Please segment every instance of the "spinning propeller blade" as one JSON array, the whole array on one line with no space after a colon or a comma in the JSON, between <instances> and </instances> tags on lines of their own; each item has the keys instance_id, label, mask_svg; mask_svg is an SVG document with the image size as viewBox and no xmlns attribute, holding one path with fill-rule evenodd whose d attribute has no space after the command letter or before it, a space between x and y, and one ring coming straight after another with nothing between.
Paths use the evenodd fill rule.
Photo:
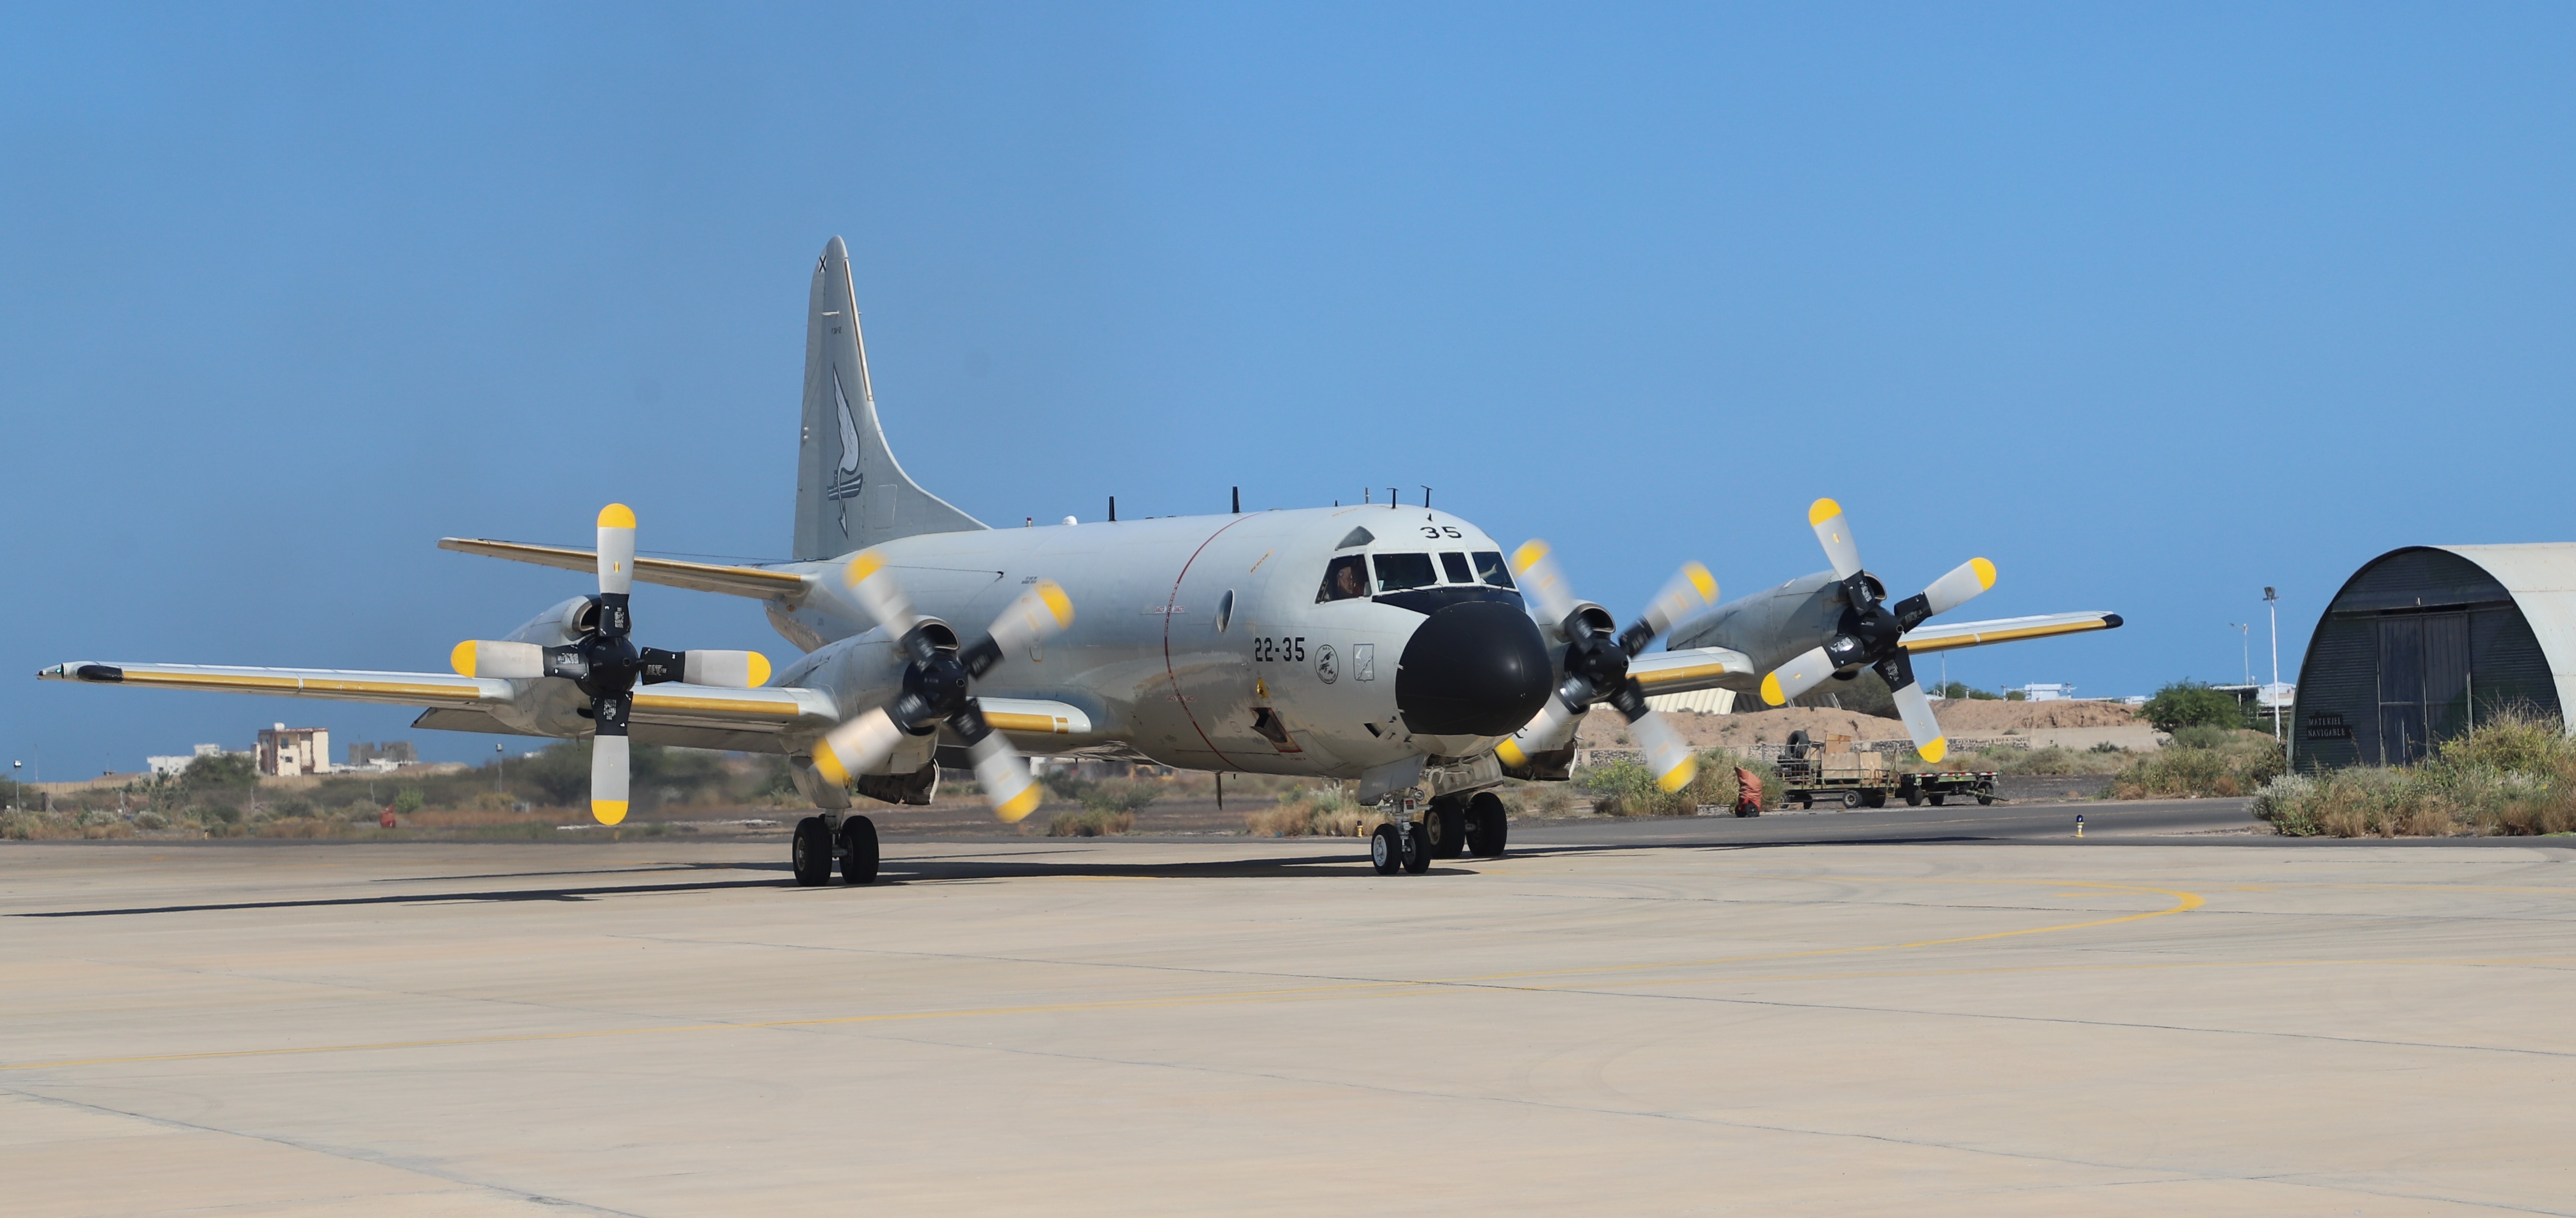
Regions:
<instances>
[{"instance_id":1,"label":"spinning propeller blade","mask_svg":"<svg viewBox=\"0 0 2576 1218\"><path fill-rule=\"evenodd\" d=\"M908 736L924 737L945 723L969 749L978 780L1000 820L1016 823L1036 808L1044 796L1022 757L983 717L979 703L966 692L969 686L1011 655L1071 626L1075 610L1063 589L1052 581L1037 580L1005 609L979 641L951 652L932 644L902 587L873 549L853 557L844 578L863 607L911 656L901 694L885 705L863 711L826 734L813 748L813 762L820 775L843 786L887 760Z\"/></svg>"},{"instance_id":2,"label":"spinning propeller blade","mask_svg":"<svg viewBox=\"0 0 2576 1218\"><path fill-rule=\"evenodd\" d=\"M1531 754L1560 749L1583 713L1596 703L1609 703L1628 719L1662 790L1675 792L1695 777L1697 758L1676 729L1646 705L1642 686L1627 674L1628 662L1681 617L1716 600L1717 583L1701 563L1688 562L1651 602L1639 619L1613 638L1588 609L1582 611L1543 541L1531 540L1517 550L1510 561L1525 593L1531 596L1567 640L1566 679L1530 723L1496 747L1496 755L1507 767L1526 765Z\"/></svg>"},{"instance_id":3,"label":"spinning propeller blade","mask_svg":"<svg viewBox=\"0 0 2576 1218\"><path fill-rule=\"evenodd\" d=\"M637 520L626 505L610 504L598 514L596 613L574 642L552 648L531 643L466 640L451 650L451 665L459 675L517 680L554 677L570 680L590 699L584 712L597 723L592 749L591 809L601 824L620 824L629 810L629 723L636 684L678 681L742 689L765 684L772 668L759 652L729 650L669 651L637 648L631 641L630 592Z\"/></svg>"},{"instance_id":4,"label":"spinning propeller blade","mask_svg":"<svg viewBox=\"0 0 2576 1218\"><path fill-rule=\"evenodd\" d=\"M1938 763L1946 754L1946 739L1925 693L1916 681L1901 637L1932 616L1960 606L1994 585L1997 570L1988 559L1977 557L1940 577L1921 593L1887 607L1883 585L1863 568L1842 507L1829 497L1813 502L1808 518L1845 592L1847 606L1833 636L1766 675L1760 688L1765 703L1779 707L1829 678L1872 666L1888 685L1917 750L1929 762Z\"/></svg>"}]
</instances>

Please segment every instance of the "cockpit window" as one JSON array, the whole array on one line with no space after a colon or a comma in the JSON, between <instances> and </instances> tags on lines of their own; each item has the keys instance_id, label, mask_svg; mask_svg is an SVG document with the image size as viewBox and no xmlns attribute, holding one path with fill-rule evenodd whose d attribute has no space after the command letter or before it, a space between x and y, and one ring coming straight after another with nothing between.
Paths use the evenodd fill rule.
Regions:
<instances>
[{"instance_id":1,"label":"cockpit window","mask_svg":"<svg viewBox=\"0 0 2576 1218\"><path fill-rule=\"evenodd\" d=\"M1510 589L1516 587L1504 561L1503 555L1498 552L1478 552L1473 555L1474 565L1483 583L1496 587Z\"/></svg>"},{"instance_id":2,"label":"cockpit window","mask_svg":"<svg viewBox=\"0 0 2576 1218\"><path fill-rule=\"evenodd\" d=\"M1430 554L1394 554L1381 553L1375 556L1378 592L1390 592L1434 585L1440 582Z\"/></svg>"},{"instance_id":3,"label":"cockpit window","mask_svg":"<svg viewBox=\"0 0 2576 1218\"><path fill-rule=\"evenodd\" d=\"M1373 534L1363 527L1355 527L1335 546L1336 550L1346 549L1369 544L1375 540Z\"/></svg>"},{"instance_id":4,"label":"cockpit window","mask_svg":"<svg viewBox=\"0 0 2576 1218\"><path fill-rule=\"evenodd\" d=\"M1368 595L1368 574L1363 556L1352 555L1333 559L1328 566L1316 599L1317 603L1345 599L1359 598Z\"/></svg>"},{"instance_id":5,"label":"cockpit window","mask_svg":"<svg viewBox=\"0 0 2576 1218\"><path fill-rule=\"evenodd\" d=\"M1461 552L1445 552L1440 555L1442 566L1448 582L1462 584L1477 582L1471 572L1467 556Z\"/></svg>"}]
</instances>

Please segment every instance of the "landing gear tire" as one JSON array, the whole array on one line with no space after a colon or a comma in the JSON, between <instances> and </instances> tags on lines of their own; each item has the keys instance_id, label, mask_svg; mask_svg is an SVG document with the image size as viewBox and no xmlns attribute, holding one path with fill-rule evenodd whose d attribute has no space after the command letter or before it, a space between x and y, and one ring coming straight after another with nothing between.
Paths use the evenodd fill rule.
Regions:
<instances>
[{"instance_id":1,"label":"landing gear tire","mask_svg":"<svg viewBox=\"0 0 2576 1218\"><path fill-rule=\"evenodd\" d=\"M1395 875L1403 868L1401 845L1395 827L1391 824L1381 824L1372 832L1370 845L1372 867L1378 875Z\"/></svg>"},{"instance_id":2,"label":"landing gear tire","mask_svg":"<svg viewBox=\"0 0 2576 1218\"><path fill-rule=\"evenodd\" d=\"M870 818L860 815L844 816L840 830L841 867L844 878L850 885L865 885L873 883L877 876L879 867L879 846L876 831Z\"/></svg>"},{"instance_id":3,"label":"landing gear tire","mask_svg":"<svg viewBox=\"0 0 2576 1218\"><path fill-rule=\"evenodd\" d=\"M1453 797L1443 797L1432 802L1422 823L1429 835L1431 857L1454 858L1462 856L1468 848L1466 824L1468 819L1463 800Z\"/></svg>"},{"instance_id":4,"label":"landing gear tire","mask_svg":"<svg viewBox=\"0 0 2576 1218\"><path fill-rule=\"evenodd\" d=\"M1404 870L1410 874L1421 874L1427 871L1432 860L1432 845L1427 828L1423 823L1417 822L1410 829L1413 849L1403 860Z\"/></svg>"},{"instance_id":5,"label":"landing gear tire","mask_svg":"<svg viewBox=\"0 0 2576 1218\"><path fill-rule=\"evenodd\" d=\"M1467 801L1463 838L1468 849L1477 857L1492 858L1501 856L1505 853L1508 831L1507 806L1499 796L1489 791L1477 793Z\"/></svg>"},{"instance_id":6,"label":"landing gear tire","mask_svg":"<svg viewBox=\"0 0 2576 1218\"><path fill-rule=\"evenodd\" d=\"M819 886L828 882L833 862L832 839L823 819L818 816L809 816L799 822L794 832L791 849L791 863L796 883L800 886Z\"/></svg>"}]
</instances>

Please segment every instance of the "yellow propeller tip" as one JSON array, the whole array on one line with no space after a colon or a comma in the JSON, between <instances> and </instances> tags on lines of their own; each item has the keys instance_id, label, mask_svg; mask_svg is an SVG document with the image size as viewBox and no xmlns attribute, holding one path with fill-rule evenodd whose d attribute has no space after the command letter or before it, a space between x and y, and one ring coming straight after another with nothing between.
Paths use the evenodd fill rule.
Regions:
<instances>
[{"instance_id":1,"label":"yellow propeller tip","mask_svg":"<svg viewBox=\"0 0 2576 1218\"><path fill-rule=\"evenodd\" d=\"M1766 704L1774 707L1784 705L1787 700L1776 673L1765 674L1760 687L1761 696Z\"/></svg>"},{"instance_id":2,"label":"yellow propeller tip","mask_svg":"<svg viewBox=\"0 0 2576 1218\"><path fill-rule=\"evenodd\" d=\"M1718 593L1718 585L1713 576L1703 564L1693 561L1686 565L1685 570L1692 585L1704 601L1714 602Z\"/></svg>"},{"instance_id":3,"label":"yellow propeller tip","mask_svg":"<svg viewBox=\"0 0 2576 1218\"><path fill-rule=\"evenodd\" d=\"M1947 754L1946 737L1938 737L1922 746L1917 750L1926 762L1936 764L1940 763Z\"/></svg>"},{"instance_id":4,"label":"yellow propeller tip","mask_svg":"<svg viewBox=\"0 0 2576 1218\"><path fill-rule=\"evenodd\" d=\"M747 653L747 678L749 687L761 687L767 684L772 674L772 664L764 654L755 651Z\"/></svg>"},{"instance_id":5,"label":"yellow propeller tip","mask_svg":"<svg viewBox=\"0 0 2576 1218\"><path fill-rule=\"evenodd\" d=\"M457 675L470 678L475 676L476 668L477 645L475 641L470 640L458 643L451 651L450 660L452 669Z\"/></svg>"},{"instance_id":6,"label":"yellow propeller tip","mask_svg":"<svg viewBox=\"0 0 2576 1218\"><path fill-rule=\"evenodd\" d=\"M825 779L837 785L848 786L850 779L847 770L828 745L819 742L812 755L813 768Z\"/></svg>"},{"instance_id":7,"label":"yellow propeller tip","mask_svg":"<svg viewBox=\"0 0 2576 1218\"><path fill-rule=\"evenodd\" d=\"M592 814L597 822L604 825L615 825L621 823L626 816L629 805L628 801L593 800L591 804Z\"/></svg>"},{"instance_id":8,"label":"yellow propeller tip","mask_svg":"<svg viewBox=\"0 0 2576 1218\"><path fill-rule=\"evenodd\" d=\"M1036 586L1036 590L1042 602L1053 616L1059 629L1069 627L1074 618L1074 610L1071 601L1060 585L1050 580L1040 580Z\"/></svg>"},{"instance_id":9,"label":"yellow propeller tip","mask_svg":"<svg viewBox=\"0 0 2576 1218\"><path fill-rule=\"evenodd\" d=\"M1511 568L1517 573L1525 573L1532 566L1547 556L1550 551L1549 546L1543 540L1533 539L1526 542L1512 553Z\"/></svg>"},{"instance_id":10,"label":"yellow propeller tip","mask_svg":"<svg viewBox=\"0 0 2576 1218\"><path fill-rule=\"evenodd\" d=\"M1527 763L1527 756L1518 746L1516 741L1506 738L1496 748L1496 756L1505 766L1518 767Z\"/></svg>"},{"instance_id":11,"label":"yellow propeller tip","mask_svg":"<svg viewBox=\"0 0 2576 1218\"><path fill-rule=\"evenodd\" d=\"M1658 781L1659 788L1666 793L1676 792L1686 786L1695 778L1697 767L1695 759L1686 761L1661 777Z\"/></svg>"},{"instance_id":12,"label":"yellow propeller tip","mask_svg":"<svg viewBox=\"0 0 2576 1218\"><path fill-rule=\"evenodd\" d=\"M1033 812L1042 800L1043 789L1035 783L994 808L999 819L1007 823L1017 823Z\"/></svg>"},{"instance_id":13,"label":"yellow propeller tip","mask_svg":"<svg viewBox=\"0 0 2576 1218\"><path fill-rule=\"evenodd\" d=\"M624 504L613 503L603 508L598 516L597 522L599 527L632 529L636 527L636 519L632 510Z\"/></svg>"},{"instance_id":14,"label":"yellow propeller tip","mask_svg":"<svg viewBox=\"0 0 2576 1218\"><path fill-rule=\"evenodd\" d=\"M868 550L854 556L845 569L844 578L846 586L855 587L884 567L884 561L874 550Z\"/></svg>"},{"instance_id":15,"label":"yellow propeller tip","mask_svg":"<svg viewBox=\"0 0 2576 1218\"><path fill-rule=\"evenodd\" d=\"M1811 505L1809 513L1810 526L1819 525L1843 512L1836 500L1828 497L1815 500Z\"/></svg>"},{"instance_id":16,"label":"yellow propeller tip","mask_svg":"<svg viewBox=\"0 0 2576 1218\"><path fill-rule=\"evenodd\" d=\"M1996 569L1993 563L1981 556L1971 559L1971 566L1980 581L1982 589L1991 590L1997 579Z\"/></svg>"}]
</instances>

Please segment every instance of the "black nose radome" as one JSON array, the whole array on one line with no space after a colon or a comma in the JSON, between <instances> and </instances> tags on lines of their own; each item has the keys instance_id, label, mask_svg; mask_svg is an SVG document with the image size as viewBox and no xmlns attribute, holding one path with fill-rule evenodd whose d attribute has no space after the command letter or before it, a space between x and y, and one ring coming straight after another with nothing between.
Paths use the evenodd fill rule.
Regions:
<instances>
[{"instance_id":1,"label":"black nose radome","mask_svg":"<svg viewBox=\"0 0 2576 1218\"><path fill-rule=\"evenodd\" d=\"M1416 734L1495 736L1515 732L1536 715L1551 692L1553 668L1538 628L1521 607L1496 600L1450 604L1430 614L1416 629L1403 650L1396 679L1396 701L1407 727Z\"/></svg>"}]
</instances>

